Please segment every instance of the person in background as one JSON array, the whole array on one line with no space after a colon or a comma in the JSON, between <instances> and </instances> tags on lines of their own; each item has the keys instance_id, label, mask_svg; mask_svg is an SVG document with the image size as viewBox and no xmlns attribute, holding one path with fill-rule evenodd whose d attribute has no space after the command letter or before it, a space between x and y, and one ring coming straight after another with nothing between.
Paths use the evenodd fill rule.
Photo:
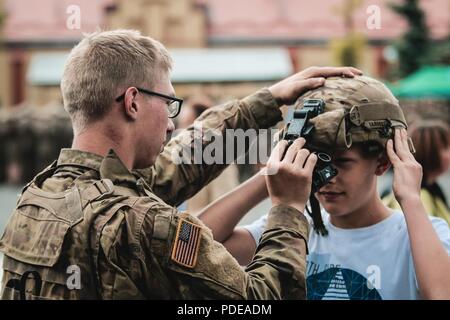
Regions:
<instances>
[{"instance_id":1,"label":"person in background","mask_svg":"<svg viewBox=\"0 0 450 320\"><path fill-rule=\"evenodd\" d=\"M423 176L420 195L423 203L428 214L444 219L450 226L450 211L448 202L440 186L437 181L439 177L447 172L450 166L450 130L447 124L441 121L436 120L422 122L411 126L410 135L416 149L414 156L423 168ZM383 198L383 202L389 207L396 209L401 208L392 193Z\"/></svg>"}]
</instances>

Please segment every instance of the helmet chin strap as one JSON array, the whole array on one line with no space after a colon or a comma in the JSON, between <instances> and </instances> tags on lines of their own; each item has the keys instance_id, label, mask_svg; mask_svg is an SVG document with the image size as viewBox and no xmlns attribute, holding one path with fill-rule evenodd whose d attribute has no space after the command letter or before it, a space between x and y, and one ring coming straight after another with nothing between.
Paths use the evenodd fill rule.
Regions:
<instances>
[{"instance_id":1,"label":"helmet chin strap","mask_svg":"<svg viewBox=\"0 0 450 320\"><path fill-rule=\"evenodd\" d=\"M310 201L311 211L310 211L307 206L306 209L308 213L311 217L313 221L313 227L316 233L321 235L323 236L327 236L328 232L324 224L321 214L320 205L317 199L313 193L311 193L310 196Z\"/></svg>"}]
</instances>

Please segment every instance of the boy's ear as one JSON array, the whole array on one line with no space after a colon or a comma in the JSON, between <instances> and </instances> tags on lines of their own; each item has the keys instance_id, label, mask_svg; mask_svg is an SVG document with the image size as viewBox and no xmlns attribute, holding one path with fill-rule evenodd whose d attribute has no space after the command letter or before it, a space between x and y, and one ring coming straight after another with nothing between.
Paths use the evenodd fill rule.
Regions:
<instances>
[{"instance_id":1,"label":"boy's ear","mask_svg":"<svg viewBox=\"0 0 450 320\"><path fill-rule=\"evenodd\" d=\"M378 157L377 161L377 165L375 173L377 176L381 176L382 175L390 168L391 164L388 157L386 152L384 152Z\"/></svg>"}]
</instances>

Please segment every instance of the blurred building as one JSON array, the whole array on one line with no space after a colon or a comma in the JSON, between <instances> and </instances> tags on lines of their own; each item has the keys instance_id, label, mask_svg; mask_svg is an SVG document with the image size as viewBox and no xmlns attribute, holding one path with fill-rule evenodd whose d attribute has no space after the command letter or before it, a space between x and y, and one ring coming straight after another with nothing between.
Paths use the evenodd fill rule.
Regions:
<instances>
[{"instance_id":1,"label":"blurred building","mask_svg":"<svg viewBox=\"0 0 450 320\"><path fill-rule=\"evenodd\" d=\"M208 8L210 25L209 32L209 46L281 46L289 49L295 69L300 69L312 65L327 65L334 64L330 44L333 39L344 37L348 31L345 19L345 0L292 1L286 0L210 0ZM385 50L390 43L403 34L406 26L405 22L389 8L389 3L398 3L403 0L359 0L360 4L352 11L352 27L354 31L361 34L367 42L360 65L366 72L376 76L383 76L389 58L389 52ZM443 39L449 34L450 18L450 0L427 0L420 2L426 14L427 24L430 28L431 34L434 39ZM379 30L370 18L376 8L379 8Z\"/></svg>"},{"instance_id":2,"label":"blurred building","mask_svg":"<svg viewBox=\"0 0 450 320\"><path fill-rule=\"evenodd\" d=\"M80 38L83 32L92 31L98 27L104 26L105 11L110 1L100 0L95 1L83 0L72 1L68 0L42 0L38 1L22 0L2 0L3 7L6 17L1 30L2 45L0 51L0 64L2 72L0 76L0 105L5 106L16 105L25 101L31 106L42 106L53 100L61 98L56 85L54 90L47 90L49 86L54 86L44 81L38 82L29 76L34 55L45 54L52 54L56 52L68 52ZM73 4L79 5L81 16L80 30L70 18L73 13ZM61 70L57 70L50 64L45 72L54 73L61 73Z\"/></svg>"},{"instance_id":3,"label":"blurred building","mask_svg":"<svg viewBox=\"0 0 450 320\"><path fill-rule=\"evenodd\" d=\"M0 0L7 15L3 28L3 45L0 50L0 66L3 71L0 76L0 106L16 105L24 101L33 106L41 106L60 97L58 85L66 52L81 38L83 32L93 31L99 28L135 28L161 41L172 50L175 59L174 82L180 96L192 94L207 94L218 100L242 96L272 81L283 77L294 71L313 65L336 65L330 45L332 40L345 36L347 31L343 16L343 0L296 1L282 0L69 0ZM383 78L392 55L388 45L405 31L405 24L388 6L388 0L361 0L359 5L352 13L352 28L365 38L359 65L367 74ZM450 0L423 0L421 4L427 15L427 20L433 39L442 39L449 35L450 17ZM380 29L367 27L368 18L373 13L368 8L375 5L380 9ZM73 6L78 6L80 14L80 29L73 28Z\"/></svg>"},{"instance_id":4,"label":"blurred building","mask_svg":"<svg viewBox=\"0 0 450 320\"><path fill-rule=\"evenodd\" d=\"M130 28L139 30L144 34L150 35L154 38L157 39L169 47L206 47L208 43L207 12L208 8L207 1L191 0L128 0L115 0L109 6L106 15L107 23L108 27L113 29L120 28Z\"/></svg>"},{"instance_id":5,"label":"blurred building","mask_svg":"<svg viewBox=\"0 0 450 320\"><path fill-rule=\"evenodd\" d=\"M72 132L69 117L62 107L59 89L59 84L48 80L55 75L60 78L62 70L57 58L61 53L66 54L80 38L82 32L91 31L102 25L107 1L75 1L81 10L81 22L79 30L68 17L74 13L73 1L48 1L0 0L0 12L6 14L1 28L0 41L0 108L0 152L2 156L0 160L0 182L23 184L55 159L61 147L69 147L72 139ZM43 56L46 62L40 66L45 68L40 70L35 61Z\"/></svg>"}]
</instances>

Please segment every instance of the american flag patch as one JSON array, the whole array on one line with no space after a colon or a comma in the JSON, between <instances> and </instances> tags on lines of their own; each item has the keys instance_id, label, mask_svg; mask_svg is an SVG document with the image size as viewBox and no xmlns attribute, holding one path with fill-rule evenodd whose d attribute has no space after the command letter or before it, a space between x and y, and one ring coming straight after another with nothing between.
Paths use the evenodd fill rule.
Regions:
<instances>
[{"instance_id":1,"label":"american flag patch","mask_svg":"<svg viewBox=\"0 0 450 320\"><path fill-rule=\"evenodd\" d=\"M191 268L195 267L197 259L197 255L199 247L201 237L201 227L192 223L181 218L178 225L177 232L175 240L175 244L173 248L171 259L177 263L186 267Z\"/></svg>"}]
</instances>

